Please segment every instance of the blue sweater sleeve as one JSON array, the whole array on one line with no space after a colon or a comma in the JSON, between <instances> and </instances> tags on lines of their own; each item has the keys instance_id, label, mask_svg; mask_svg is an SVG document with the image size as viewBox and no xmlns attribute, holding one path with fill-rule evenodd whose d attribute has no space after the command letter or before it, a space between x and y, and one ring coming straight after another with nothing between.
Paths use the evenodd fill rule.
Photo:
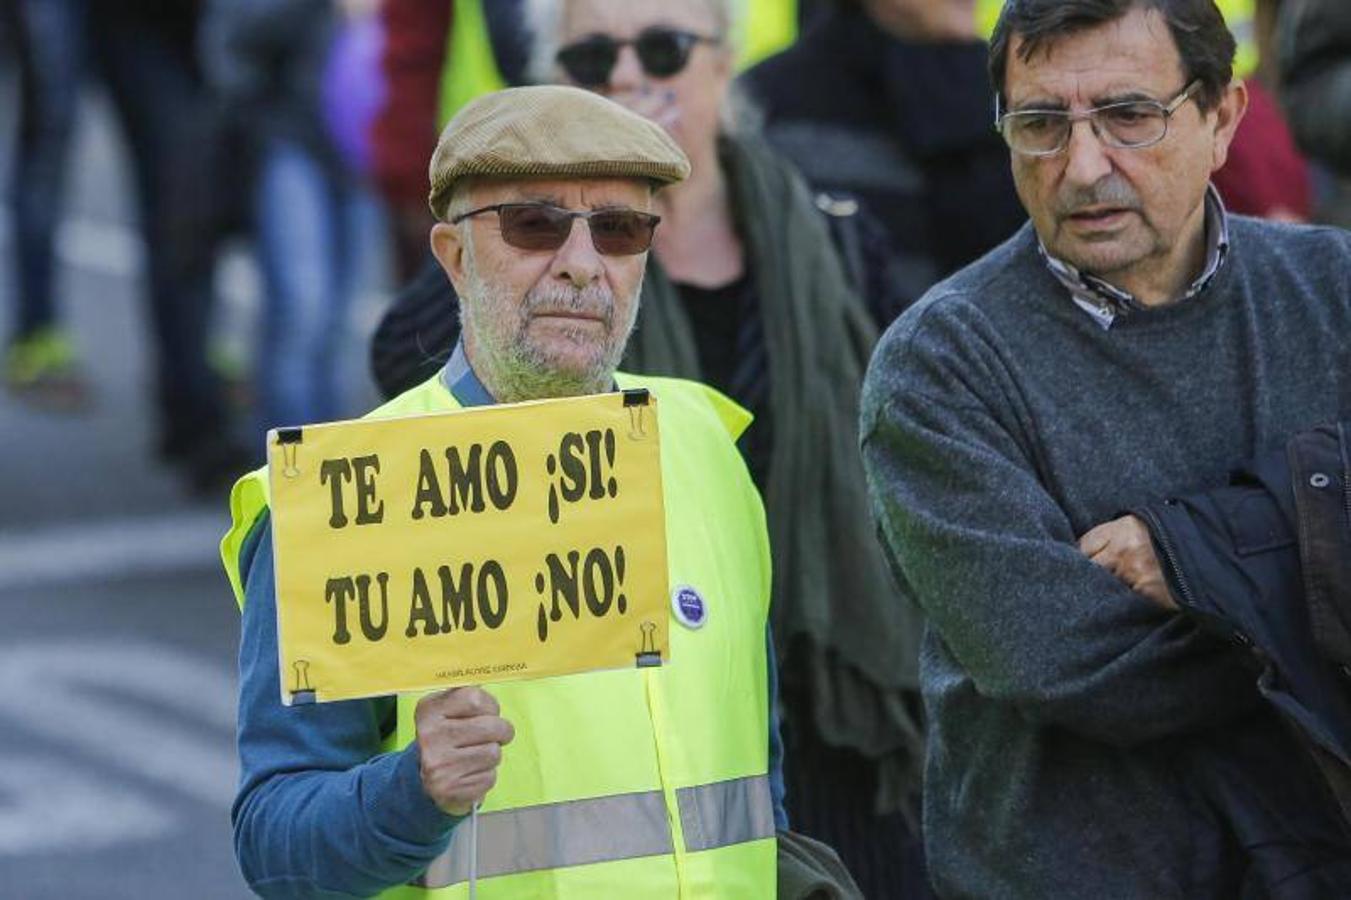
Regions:
<instances>
[{"instance_id":1,"label":"blue sweater sleeve","mask_svg":"<svg viewBox=\"0 0 1351 900\"><path fill-rule=\"evenodd\" d=\"M232 814L236 855L249 887L263 898L349 898L366 896L416 877L446 847L457 818L443 814L422 791L416 744L396 753L380 753L382 725L395 715L392 698L287 707L281 704L270 522L264 517L245 544L241 566L246 598L240 651L239 748L241 779ZM767 630L769 773L776 829L787 830L782 742L777 705L777 668L772 641Z\"/></svg>"},{"instance_id":2,"label":"blue sweater sleeve","mask_svg":"<svg viewBox=\"0 0 1351 900\"><path fill-rule=\"evenodd\" d=\"M768 770L775 827L780 831L788 831L789 825L785 803L786 788L783 771L784 746L781 734L778 704L778 684L777 665L772 634L767 626L766 633L766 649L769 716L769 729Z\"/></svg>"},{"instance_id":3,"label":"blue sweater sleeve","mask_svg":"<svg viewBox=\"0 0 1351 900\"><path fill-rule=\"evenodd\" d=\"M382 726L392 722L396 707L392 698L285 707L281 701L270 523L264 518L255 528L242 553L241 572L246 586L240 655L238 734L241 780L232 811L235 851L248 886L264 898L361 898L413 879L446 847L457 819L441 812L422 789L416 743L396 753L380 753Z\"/></svg>"}]
</instances>

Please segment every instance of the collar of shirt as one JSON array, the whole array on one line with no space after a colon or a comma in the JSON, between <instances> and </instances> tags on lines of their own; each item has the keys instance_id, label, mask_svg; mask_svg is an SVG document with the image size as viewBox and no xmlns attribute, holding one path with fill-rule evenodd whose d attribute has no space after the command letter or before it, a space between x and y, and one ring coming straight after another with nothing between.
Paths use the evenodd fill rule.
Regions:
<instances>
[{"instance_id":1,"label":"collar of shirt","mask_svg":"<svg viewBox=\"0 0 1351 900\"><path fill-rule=\"evenodd\" d=\"M1038 248L1048 267L1059 282L1069 291L1074 302L1105 330L1110 329L1118 317L1122 317L1147 309L1146 305L1129 293L1050 255L1043 243L1038 240ZM1215 186L1209 185L1205 197L1205 226L1207 245L1206 266L1177 302L1182 302L1194 297L1208 286L1228 255L1229 243L1227 212Z\"/></svg>"},{"instance_id":2,"label":"collar of shirt","mask_svg":"<svg viewBox=\"0 0 1351 900\"><path fill-rule=\"evenodd\" d=\"M474 372L465 353L462 338L457 343L441 374L442 383L461 405L466 408L494 405L498 403ZM611 391L619 390L617 384L612 383Z\"/></svg>"},{"instance_id":3,"label":"collar of shirt","mask_svg":"<svg viewBox=\"0 0 1351 900\"><path fill-rule=\"evenodd\" d=\"M493 405L498 403L471 368L464 350L463 341L459 340L441 373L442 383L461 405L466 408Z\"/></svg>"}]
</instances>

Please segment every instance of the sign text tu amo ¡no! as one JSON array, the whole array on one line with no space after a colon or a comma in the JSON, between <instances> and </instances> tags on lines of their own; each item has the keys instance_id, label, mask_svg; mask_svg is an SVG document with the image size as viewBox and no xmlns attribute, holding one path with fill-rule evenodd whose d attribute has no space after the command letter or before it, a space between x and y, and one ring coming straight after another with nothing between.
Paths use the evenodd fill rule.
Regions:
<instances>
[{"instance_id":1,"label":"sign text tu amo \u00a1no!","mask_svg":"<svg viewBox=\"0 0 1351 900\"><path fill-rule=\"evenodd\" d=\"M270 436L270 479L277 561L283 693L326 700L472 682L533 677L656 661L665 654L665 548L656 403L606 396L484 408L434 416L338 423Z\"/></svg>"}]
</instances>

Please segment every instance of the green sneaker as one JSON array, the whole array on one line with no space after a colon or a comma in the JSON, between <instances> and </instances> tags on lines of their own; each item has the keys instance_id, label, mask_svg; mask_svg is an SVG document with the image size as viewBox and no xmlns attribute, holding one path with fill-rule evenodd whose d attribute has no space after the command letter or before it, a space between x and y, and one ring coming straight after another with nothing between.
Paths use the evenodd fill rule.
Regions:
<instances>
[{"instance_id":1,"label":"green sneaker","mask_svg":"<svg viewBox=\"0 0 1351 900\"><path fill-rule=\"evenodd\" d=\"M238 411L245 411L253 408L255 401L251 374L245 361L236 349L216 340L208 348L208 365L221 381L226 399L231 409Z\"/></svg>"},{"instance_id":2,"label":"green sneaker","mask_svg":"<svg viewBox=\"0 0 1351 900\"><path fill-rule=\"evenodd\" d=\"M4 375L7 389L18 399L44 410L63 412L79 411L87 406L90 398L90 389L76 362L74 350L69 338L56 329L47 328L15 340L6 350L4 361Z\"/></svg>"}]
</instances>

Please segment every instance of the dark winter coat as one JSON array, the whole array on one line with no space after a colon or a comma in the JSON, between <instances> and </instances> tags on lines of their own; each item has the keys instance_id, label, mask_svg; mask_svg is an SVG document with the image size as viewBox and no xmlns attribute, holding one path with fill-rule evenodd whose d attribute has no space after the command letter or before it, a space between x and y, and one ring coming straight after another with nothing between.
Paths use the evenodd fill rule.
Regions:
<instances>
[{"instance_id":1,"label":"dark winter coat","mask_svg":"<svg viewBox=\"0 0 1351 900\"><path fill-rule=\"evenodd\" d=\"M1303 759L1260 759L1227 739L1216 741L1215 756L1198 762L1198 783L1210 802L1224 807L1245 844L1265 847L1268 884L1280 879L1287 890L1302 882L1302 874L1287 882L1280 876L1310 867L1318 873L1319 843L1346 843L1351 823L1351 421L1298 433L1283 450L1260 458L1232 475L1229 486L1159 502L1135 511L1149 527L1172 592L1183 609L1211 631L1251 651L1258 690L1298 736L1308 755ZM1286 789L1286 772L1301 767L1316 769L1343 815L1339 830L1309 813L1311 804Z\"/></svg>"},{"instance_id":2,"label":"dark winter coat","mask_svg":"<svg viewBox=\"0 0 1351 900\"><path fill-rule=\"evenodd\" d=\"M1282 97L1291 127L1302 149L1310 155L1344 173L1351 173L1351 4L1343 0L1287 0L1281 7L1278 28L1278 53Z\"/></svg>"},{"instance_id":3,"label":"dark winter coat","mask_svg":"<svg viewBox=\"0 0 1351 900\"><path fill-rule=\"evenodd\" d=\"M1026 218L1013 188L1007 148L992 125L994 102L986 71L988 52L982 41L919 44L903 41L880 29L864 11L839 4L819 4L828 7L794 45L750 69L739 79L763 118L764 136L772 147L796 165L814 190L853 197L884 225L892 261L891 280L909 304L940 279L971 262L1013 234Z\"/></svg>"}]
</instances>

